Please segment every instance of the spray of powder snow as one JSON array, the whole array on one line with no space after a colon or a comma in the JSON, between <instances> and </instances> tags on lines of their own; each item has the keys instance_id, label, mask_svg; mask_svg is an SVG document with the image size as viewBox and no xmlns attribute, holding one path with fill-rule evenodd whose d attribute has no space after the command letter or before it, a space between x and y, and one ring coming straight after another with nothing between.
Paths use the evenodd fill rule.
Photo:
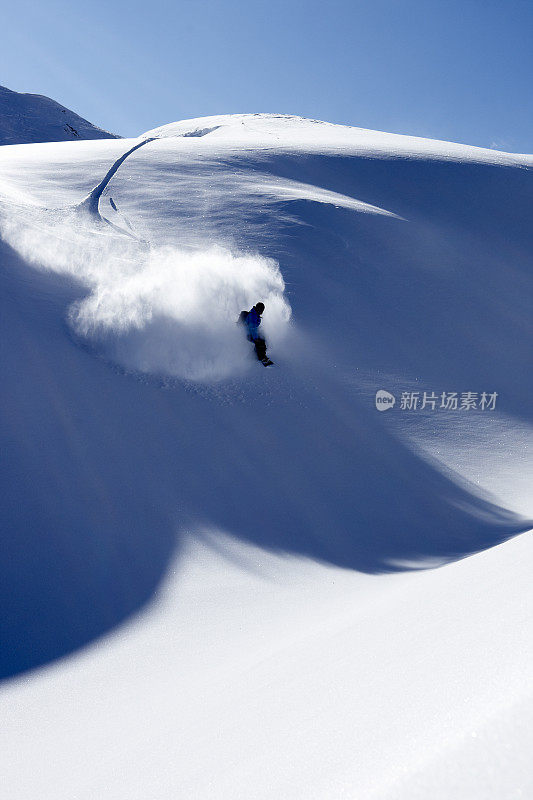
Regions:
<instances>
[{"instance_id":1,"label":"spray of powder snow","mask_svg":"<svg viewBox=\"0 0 533 800\"><path fill-rule=\"evenodd\" d=\"M264 320L265 333L274 346L280 343L289 328L290 308L284 296L284 282L276 261L253 253L235 252L228 248L211 244L189 250L173 246L150 248L146 243L124 236L76 211L68 215L38 210L10 210L0 218L2 237L33 265L72 276L88 289L87 295L68 310L69 321L76 333L92 341L108 357L128 369L201 381L219 380L242 372L249 362L251 349L236 321L239 312L261 299L266 305Z\"/></svg>"}]
</instances>

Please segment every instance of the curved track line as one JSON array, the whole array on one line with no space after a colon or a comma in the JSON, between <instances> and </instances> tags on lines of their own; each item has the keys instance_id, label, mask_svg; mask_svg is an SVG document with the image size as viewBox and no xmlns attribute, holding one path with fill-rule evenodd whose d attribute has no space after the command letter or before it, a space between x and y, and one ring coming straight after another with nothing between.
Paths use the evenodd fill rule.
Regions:
<instances>
[{"instance_id":1,"label":"curved track line","mask_svg":"<svg viewBox=\"0 0 533 800\"><path fill-rule=\"evenodd\" d=\"M95 215L100 216L98 208L100 197L112 178L126 159L136 150L148 143L154 141L156 137L152 137L141 141L131 148L118 159L114 162L100 183L92 189L88 196L78 205L78 209L84 209Z\"/></svg>"}]
</instances>

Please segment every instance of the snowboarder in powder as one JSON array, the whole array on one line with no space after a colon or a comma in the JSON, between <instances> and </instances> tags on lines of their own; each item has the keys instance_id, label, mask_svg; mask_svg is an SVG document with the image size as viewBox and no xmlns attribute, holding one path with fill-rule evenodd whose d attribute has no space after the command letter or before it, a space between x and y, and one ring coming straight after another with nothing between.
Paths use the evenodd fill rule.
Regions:
<instances>
[{"instance_id":1,"label":"snowboarder in powder","mask_svg":"<svg viewBox=\"0 0 533 800\"><path fill-rule=\"evenodd\" d=\"M274 363L266 356L266 341L259 333L259 327L261 323L261 316L265 308L264 303L258 301L248 312L242 311L239 319L245 326L247 330L247 339L254 343L255 352L258 359L265 366L269 366Z\"/></svg>"}]
</instances>

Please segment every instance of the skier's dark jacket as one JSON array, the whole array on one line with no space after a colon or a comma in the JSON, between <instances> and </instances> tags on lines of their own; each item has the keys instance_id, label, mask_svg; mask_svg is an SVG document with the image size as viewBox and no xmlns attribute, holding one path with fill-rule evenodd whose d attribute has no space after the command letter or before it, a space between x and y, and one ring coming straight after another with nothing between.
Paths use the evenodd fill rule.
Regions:
<instances>
[{"instance_id":1,"label":"skier's dark jacket","mask_svg":"<svg viewBox=\"0 0 533 800\"><path fill-rule=\"evenodd\" d=\"M246 320L246 325L248 330L248 334L251 339L255 340L259 337L258 328L261 323L261 318L254 305L248 313Z\"/></svg>"}]
</instances>

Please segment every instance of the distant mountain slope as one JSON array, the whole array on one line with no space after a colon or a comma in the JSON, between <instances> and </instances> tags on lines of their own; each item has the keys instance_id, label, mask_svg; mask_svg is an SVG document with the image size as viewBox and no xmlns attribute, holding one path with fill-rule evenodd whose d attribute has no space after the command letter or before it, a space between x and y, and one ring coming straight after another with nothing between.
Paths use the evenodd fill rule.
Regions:
<instances>
[{"instance_id":1,"label":"distant mountain slope","mask_svg":"<svg viewBox=\"0 0 533 800\"><path fill-rule=\"evenodd\" d=\"M95 126L75 113L49 98L44 96L26 93L19 93L0 86L0 145L61 141L121 138Z\"/></svg>"}]
</instances>

